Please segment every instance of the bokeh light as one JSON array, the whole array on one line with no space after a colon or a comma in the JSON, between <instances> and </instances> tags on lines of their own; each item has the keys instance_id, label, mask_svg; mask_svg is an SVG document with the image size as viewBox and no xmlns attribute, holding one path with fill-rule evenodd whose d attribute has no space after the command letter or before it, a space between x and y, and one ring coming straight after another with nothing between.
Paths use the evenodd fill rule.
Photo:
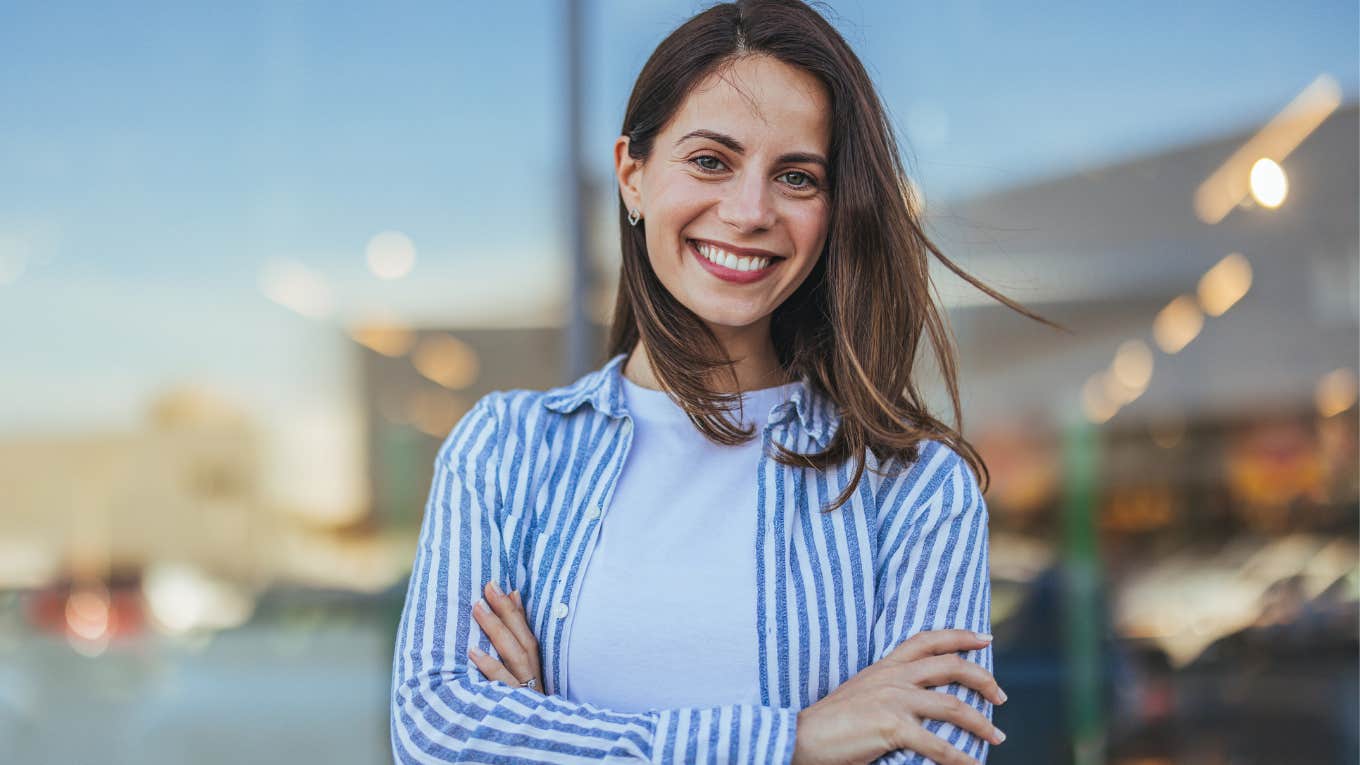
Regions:
<instances>
[{"instance_id":1,"label":"bokeh light","mask_svg":"<svg viewBox=\"0 0 1360 765\"><path fill-rule=\"evenodd\" d=\"M1175 354L1185 348L1199 333L1203 326L1204 318L1194 298L1188 295L1182 295L1172 301L1158 313L1154 320L1153 331L1154 337L1160 349L1167 354Z\"/></svg>"},{"instance_id":2,"label":"bokeh light","mask_svg":"<svg viewBox=\"0 0 1360 765\"><path fill-rule=\"evenodd\" d=\"M1273 209L1279 207L1283 203L1288 191L1288 181L1283 169L1278 163L1269 158L1261 158L1252 165L1250 172L1250 187L1252 196L1258 203L1267 208Z\"/></svg>"},{"instance_id":3,"label":"bokeh light","mask_svg":"<svg viewBox=\"0 0 1360 765\"><path fill-rule=\"evenodd\" d=\"M376 352L389 357L399 357L408 353L415 343L416 335L409 327L395 323L369 324L354 328L351 332L351 337L360 344Z\"/></svg>"},{"instance_id":4,"label":"bokeh light","mask_svg":"<svg viewBox=\"0 0 1360 765\"><path fill-rule=\"evenodd\" d=\"M1119 346L1112 367L1113 375L1126 390L1142 392L1147 386L1153 373L1153 353L1144 341L1132 338Z\"/></svg>"},{"instance_id":5,"label":"bokeh light","mask_svg":"<svg viewBox=\"0 0 1360 765\"><path fill-rule=\"evenodd\" d=\"M1109 386L1104 372L1089 377L1081 389L1081 401L1083 413L1092 423L1102 424L1112 418L1119 408L1119 403L1111 399L1109 395Z\"/></svg>"},{"instance_id":6,"label":"bokeh light","mask_svg":"<svg viewBox=\"0 0 1360 765\"><path fill-rule=\"evenodd\" d=\"M331 316L335 308L334 296L325 279L317 272L298 261L290 259L276 259L265 264L260 273L259 286L265 296L277 303L309 319L325 319Z\"/></svg>"},{"instance_id":7,"label":"bokeh light","mask_svg":"<svg viewBox=\"0 0 1360 765\"><path fill-rule=\"evenodd\" d=\"M1340 368L1328 373L1320 378L1316 387L1315 400L1318 413L1324 417L1333 417L1346 411L1356 404L1357 396L1357 376L1355 371L1349 368Z\"/></svg>"},{"instance_id":8,"label":"bokeh light","mask_svg":"<svg viewBox=\"0 0 1360 765\"><path fill-rule=\"evenodd\" d=\"M366 262L371 272L380 279L391 280L402 278L411 273L416 261L416 251L414 243L406 234L398 231L384 231L372 237L366 246Z\"/></svg>"},{"instance_id":9,"label":"bokeh light","mask_svg":"<svg viewBox=\"0 0 1360 765\"><path fill-rule=\"evenodd\" d=\"M1215 317L1220 316L1240 300L1249 291L1252 281L1252 271L1250 263L1241 253L1231 253L1223 258L1203 275L1198 283L1197 292L1200 308L1209 316Z\"/></svg>"},{"instance_id":10,"label":"bokeh light","mask_svg":"<svg viewBox=\"0 0 1360 765\"><path fill-rule=\"evenodd\" d=\"M477 379L480 367L476 352L464 342L446 333L433 333L422 336L411 355L411 362L421 374L432 381L452 390L465 388Z\"/></svg>"}]
</instances>

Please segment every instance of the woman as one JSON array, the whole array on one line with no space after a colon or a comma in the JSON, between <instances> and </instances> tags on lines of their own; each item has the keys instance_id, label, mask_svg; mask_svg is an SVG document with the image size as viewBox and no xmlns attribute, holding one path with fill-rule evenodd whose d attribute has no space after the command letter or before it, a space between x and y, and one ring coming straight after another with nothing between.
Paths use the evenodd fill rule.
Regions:
<instances>
[{"instance_id":1,"label":"woman","mask_svg":"<svg viewBox=\"0 0 1360 765\"><path fill-rule=\"evenodd\" d=\"M986 468L961 435L926 412L911 376L918 340L929 335L958 413L952 354L928 282L927 250L997 300L1038 319L957 269L922 234L884 111L859 60L824 18L797 0L754 0L715 6L685 23L660 44L638 77L615 148L623 249L622 276L607 363L571 384L547 391L498 390L479 400L441 447L396 646L391 725L398 762L642 760L656 762L978 762L1005 736L990 723L992 705L1006 700L991 674L986 508L975 473Z\"/></svg>"}]
</instances>

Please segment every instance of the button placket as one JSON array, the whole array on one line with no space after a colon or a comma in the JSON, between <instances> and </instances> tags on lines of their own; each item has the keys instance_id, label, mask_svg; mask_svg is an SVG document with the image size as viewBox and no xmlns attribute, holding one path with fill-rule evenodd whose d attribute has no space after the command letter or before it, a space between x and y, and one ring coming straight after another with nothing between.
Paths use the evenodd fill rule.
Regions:
<instances>
[{"instance_id":1,"label":"button placket","mask_svg":"<svg viewBox=\"0 0 1360 765\"><path fill-rule=\"evenodd\" d=\"M780 413L776 416L776 420L769 423L764 430L764 442L762 448L765 454L773 454L772 444L775 439L774 432L774 428L785 419L786 408L781 408ZM774 530L772 514L766 514L764 525L767 538L773 534ZM762 477L757 474L757 481L760 481ZM773 461L773 456L769 458ZM761 550L756 553L760 554Z\"/></svg>"},{"instance_id":2,"label":"button placket","mask_svg":"<svg viewBox=\"0 0 1360 765\"><path fill-rule=\"evenodd\" d=\"M566 620L571 608L566 601L559 601L552 607L552 616L561 623L557 635L563 658L560 673L561 681L558 693L564 696L570 693L567 667L570 661L570 635L574 620ZM592 523L602 515L605 507L617 485L618 479L631 448L633 423L631 416L624 414L622 428L624 432L625 441L619 457L621 463L619 469L615 471L600 503L589 506L583 514L586 520ZM579 565L581 572L586 569L598 543L599 533L598 523L593 525ZM562 594L568 601L574 597L574 591L568 590Z\"/></svg>"}]
</instances>

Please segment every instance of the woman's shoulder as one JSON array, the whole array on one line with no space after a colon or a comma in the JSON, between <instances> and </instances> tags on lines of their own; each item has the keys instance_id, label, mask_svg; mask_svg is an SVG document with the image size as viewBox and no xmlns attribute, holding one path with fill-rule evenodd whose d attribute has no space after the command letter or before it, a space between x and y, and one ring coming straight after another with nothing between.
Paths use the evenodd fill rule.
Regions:
<instances>
[{"instance_id":1,"label":"woman's shoulder","mask_svg":"<svg viewBox=\"0 0 1360 765\"><path fill-rule=\"evenodd\" d=\"M452 448L468 430L493 429L502 434L517 428L530 419L555 411L554 402L559 400L569 390L569 386L545 389L513 388L491 390L478 397L455 424L445 440L443 449Z\"/></svg>"},{"instance_id":2,"label":"woman's shoulder","mask_svg":"<svg viewBox=\"0 0 1360 765\"><path fill-rule=\"evenodd\" d=\"M551 389L543 390L513 388L511 389L496 389L484 393L472 403L454 426L454 432L469 422L486 421L493 422L498 425L513 421L513 418L540 407L543 399L551 393Z\"/></svg>"},{"instance_id":3,"label":"woman's shoulder","mask_svg":"<svg viewBox=\"0 0 1360 765\"><path fill-rule=\"evenodd\" d=\"M572 386L561 386L547 389L515 388L493 390L485 394L474 404L474 408L483 406L496 416L499 423L512 425L548 413L563 413L561 403L564 397L571 395Z\"/></svg>"},{"instance_id":4,"label":"woman's shoulder","mask_svg":"<svg viewBox=\"0 0 1360 765\"><path fill-rule=\"evenodd\" d=\"M548 412L567 415L587 404L592 408L608 414L617 414L623 397L621 369L625 354L615 354L600 367L590 370L568 383L544 389L512 388L494 390L485 394L474 404L473 409L481 407L496 415L501 422L517 423L526 418Z\"/></svg>"},{"instance_id":5,"label":"woman's shoulder","mask_svg":"<svg viewBox=\"0 0 1360 765\"><path fill-rule=\"evenodd\" d=\"M971 465L962 453L947 441L935 438L922 438L914 447L915 455L892 455L884 459L881 469L883 477L880 482L878 494L881 503L892 495L915 496L923 500L937 494L947 483L955 490L971 494L979 493L979 483Z\"/></svg>"}]
</instances>

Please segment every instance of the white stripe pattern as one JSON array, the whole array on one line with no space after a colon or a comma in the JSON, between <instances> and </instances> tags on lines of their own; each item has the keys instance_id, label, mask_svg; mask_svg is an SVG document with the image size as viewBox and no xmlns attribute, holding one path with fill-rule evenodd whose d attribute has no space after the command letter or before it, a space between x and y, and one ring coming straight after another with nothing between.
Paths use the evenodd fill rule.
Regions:
<instances>
[{"instance_id":1,"label":"white stripe pattern","mask_svg":"<svg viewBox=\"0 0 1360 765\"><path fill-rule=\"evenodd\" d=\"M851 500L832 513L820 513L850 480L849 462L825 471L781 465L767 455L760 460L756 519L757 619L761 703L621 712L562 698L562 660L583 571L627 457L633 426L623 402L620 354L570 385L543 391L517 389L487 393L456 425L439 450L394 651L390 729L394 761L401 763L495 762L518 763L634 762L790 763L797 732L797 714L919 631L948 628L991 631L987 509L972 472L960 455L940 441L923 441L916 461L881 464L868 452L868 468ZM540 647L545 693L488 681L465 655L470 644L498 656L472 617L472 606L491 579L506 592L518 588ZM839 422L834 403L803 378L788 400L776 406L761 437L805 453L826 446ZM986 761L988 742L947 722L928 720L927 728L979 761ZM937 690L957 696L991 718L991 704L975 692L953 683ZM877 763L930 763L912 751L896 750L879 756ZM964 656L992 671L991 647Z\"/></svg>"}]
</instances>

